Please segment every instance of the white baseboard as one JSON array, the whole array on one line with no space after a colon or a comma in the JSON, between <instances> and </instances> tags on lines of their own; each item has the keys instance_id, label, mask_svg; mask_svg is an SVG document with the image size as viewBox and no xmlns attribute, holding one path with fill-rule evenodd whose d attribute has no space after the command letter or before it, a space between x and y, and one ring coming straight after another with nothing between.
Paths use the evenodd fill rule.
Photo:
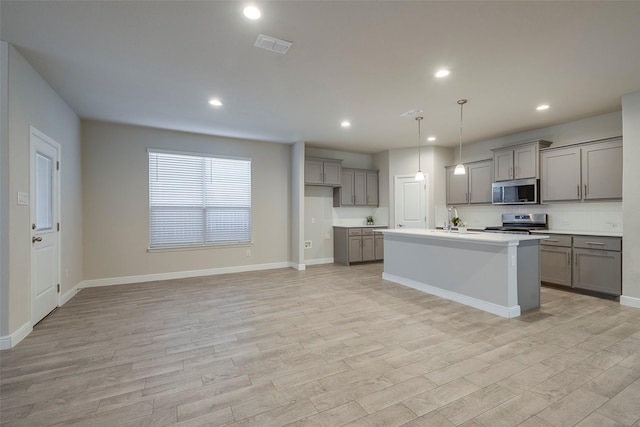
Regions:
<instances>
[{"instance_id":1,"label":"white baseboard","mask_svg":"<svg viewBox=\"0 0 640 427\"><path fill-rule=\"evenodd\" d=\"M332 257L330 258L325 258L313 259L305 260L305 265L315 265L326 264L330 264L334 263L334 258Z\"/></svg>"},{"instance_id":2,"label":"white baseboard","mask_svg":"<svg viewBox=\"0 0 640 427\"><path fill-rule=\"evenodd\" d=\"M406 286L446 299L479 309L502 317L509 318L517 317L521 315L520 305L511 307L503 306L464 295L429 285L409 279L403 278L393 274L383 273L382 278L386 280Z\"/></svg>"},{"instance_id":3,"label":"white baseboard","mask_svg":"<svg viewBox=\"0 0 640 427\"><path fill-rule=\"evenodd\" d=\"M289 262L281 262L275 263L226 267L209 269L185 271L152 274L96 279L85 280L77 287L81 288L128 284L164 280L179 279L184 278L206 276L223 274L244 272L266 270L293 267Z\"/></svg>"},{"instance_id":4,"label":"white baseboard","mask_svg":"<svg viewBox=\"0 0 640 427\"><path fill-rule=\"evenodd\" d=\"M620 304L623 305L632 307L636 308L640 308L640 298L621 295L620 298Z\"/></svg>"},{"instance_id":5,"label":"white baseboard","mask_svg":"<svg viewBox=\"0 0 640 427\"><path fill-rule=\"evenodd\" d=\"M33 329L31 322L27 322L24 324L13 333L7 336L0 337L0 350L9 349L14 347L31 333Z\"/></svg>"}]
</instances>

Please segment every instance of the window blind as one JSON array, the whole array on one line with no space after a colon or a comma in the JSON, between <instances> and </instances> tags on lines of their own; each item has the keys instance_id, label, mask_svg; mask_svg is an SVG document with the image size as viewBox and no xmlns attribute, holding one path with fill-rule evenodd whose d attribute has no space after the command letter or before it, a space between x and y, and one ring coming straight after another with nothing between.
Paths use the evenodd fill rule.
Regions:
<instances>
[{"instance_id":1,"label":"window blind","mask_svg":"<svg viewBox=\"0 0 640 427\"><path fill-rule=\"evenodd\" d=\"M251 238L251 160L208 157L195 155L149 151L149 204L150 248L163 248L250 242Z\"/></svg>"}]
</instances>

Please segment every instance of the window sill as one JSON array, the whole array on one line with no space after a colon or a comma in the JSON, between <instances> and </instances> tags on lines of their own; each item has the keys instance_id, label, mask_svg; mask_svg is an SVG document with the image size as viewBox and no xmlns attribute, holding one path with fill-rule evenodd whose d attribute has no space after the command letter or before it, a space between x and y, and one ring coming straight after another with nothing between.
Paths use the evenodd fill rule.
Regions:
<instances>
[{"instance_id":1,"label":"window sill","mask_svg":"<svg viewBox=\"0 0 640 427\"><path fill-rule=\"evenodd\" d=\"M187 246L174 247L154 248L147 248L147 253L154 253L183 251L202 250L206 250L224 248L247 247L252 247L254 242L242 242L240 243L233 243L211 244L207 245Z\"/></svg>"}]
</instances>

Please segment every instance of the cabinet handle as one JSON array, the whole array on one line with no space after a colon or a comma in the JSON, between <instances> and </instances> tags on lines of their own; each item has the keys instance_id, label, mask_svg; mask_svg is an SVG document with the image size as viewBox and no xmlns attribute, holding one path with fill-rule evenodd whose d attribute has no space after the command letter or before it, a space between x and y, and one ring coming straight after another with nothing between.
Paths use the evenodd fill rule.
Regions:
<instances>
[{"instance_id":1,"label":"cabinet handle","mask_svg":"<svg viewBox=\"0 0 640 427\"><path fill-rule=\"evenodd\" d=\"M584 192L585 198L588 194L587 186L585 183L584 188Z\"/></svg>"},{"instance_id":2,"label":"cabinet handle","mask_svg":"<svg viewBox=\"0 0 640 427\"><path fill-rule=\"evenodd\" d=\"M512 168L509 168L509 173L508 171L509 178L510 178L514 177L512 175Z\"/></svg>"},{"instance_id":3,"label":"cabinet handle","mask_svg":"<svg viewBox=\"0 0 640 427\"><path fill-rule=\"evenodd\" d=\"M566 253L567 263L569 265L571 265L570 254L569 252Z\"/></svg>"},{"instance_id":4,"label":"cabinet handle","mask_svg":"<svg viewBox=\"0 0 640 427\"><path fill-rule=\"evenodd\" d=\"M580 196L580 186L578 183L577 188L577 195L579 199Z\"/></svg>"},{"instance_id":5,"label":"cabinet handle","mask_svg":"<svg viewBox=\"0 0 640 427\"><path fill-rule=\"evenodd\" d=\"M514 178L518 176L518 167L514 167Z\"/></svg>"},{"instance_id":6,"label":"cabinet handle","mask_svg":"<svg viewBox=\"0 0 640 427\"><path fill-rule=\"evenodd\" d=\"M604 246L605 244L606 243L598 242L584 242L587 244L591 245L595 245Z\"/></svg>"}]
</instances>

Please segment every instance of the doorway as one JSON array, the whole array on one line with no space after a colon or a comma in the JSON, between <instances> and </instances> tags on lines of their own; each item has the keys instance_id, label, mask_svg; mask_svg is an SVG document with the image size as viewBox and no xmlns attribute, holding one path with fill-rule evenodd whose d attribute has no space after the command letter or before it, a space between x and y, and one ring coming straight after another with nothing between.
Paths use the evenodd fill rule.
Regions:
<instances>
[{"instance_id":1,"label":"doorway","mask_svg":"<svg viewBox=\"0 0 640 427\"><path fill-rule=\"evenodd\" d=\"M30 274L31 316L32 325L35 325L59 305L60 261L60 242L59 233L60 225L59 212L60 204L59 169L60 145L37 129L30 127L30 223L31 233Z\"/></svg>"},{"instance_id":2,"label":"doorway","mask_svg":"<svg viewBox=\"0 0 640 427\"><path fill-rule=\"evenodd\" d=\"M416 181L414 176L394 176L394 184L395 228L427 228L427 195L428 175L425 175L425 181Z\"/></svg>"}]
</instances>

